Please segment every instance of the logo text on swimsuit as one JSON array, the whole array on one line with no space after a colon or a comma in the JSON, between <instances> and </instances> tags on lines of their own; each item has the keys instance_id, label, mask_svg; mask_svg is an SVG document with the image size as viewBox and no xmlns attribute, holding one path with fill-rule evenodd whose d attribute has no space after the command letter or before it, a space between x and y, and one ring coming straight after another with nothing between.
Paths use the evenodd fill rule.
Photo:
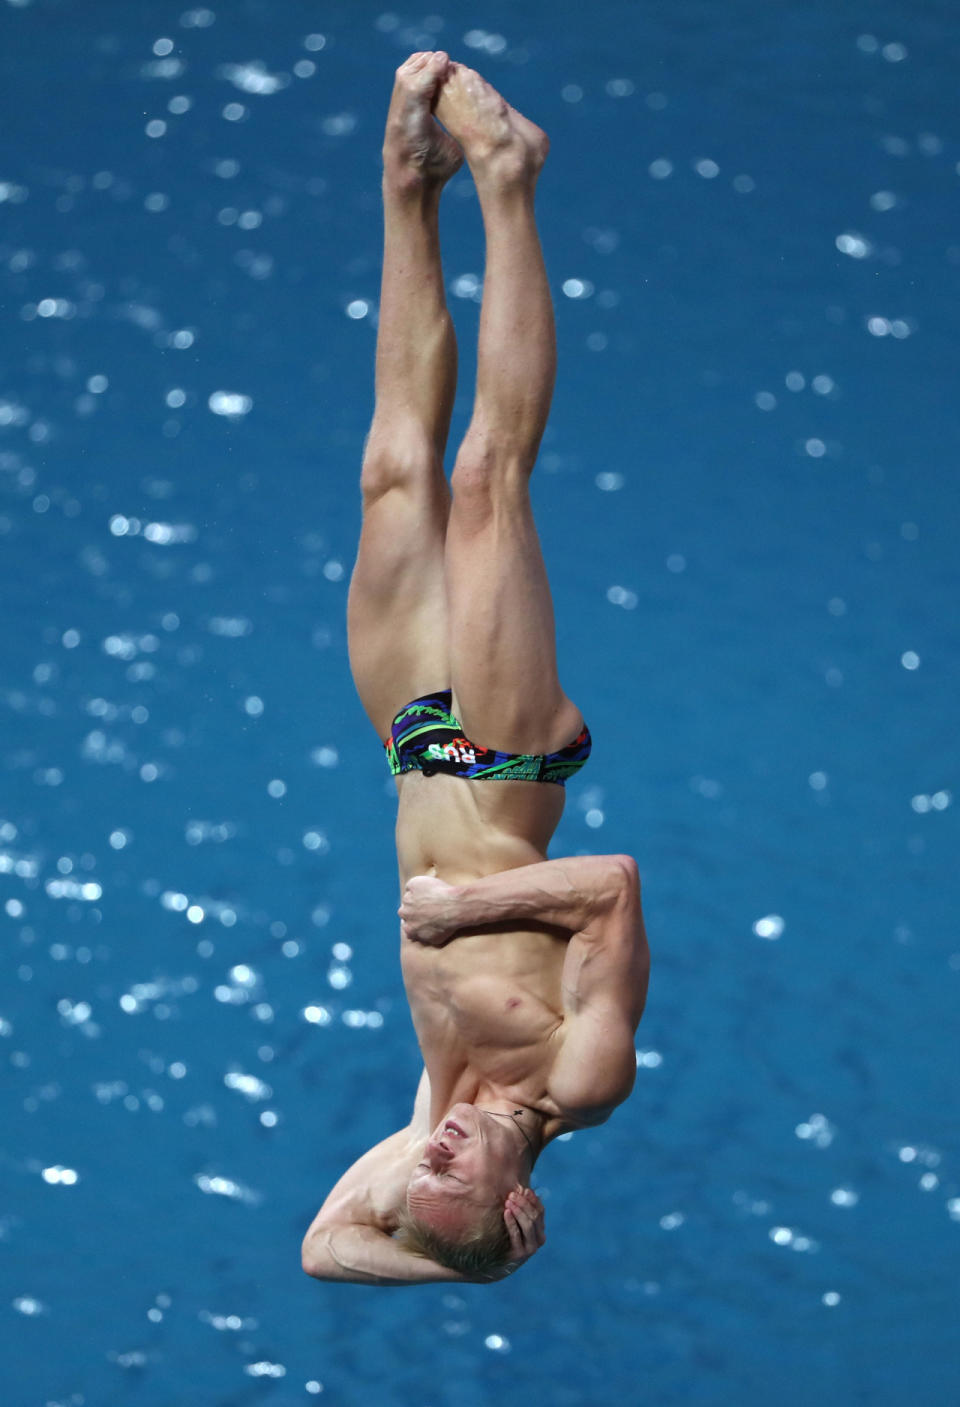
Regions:
<instances>
[{"instance_id":1,"label":"logo text on swimsuit","mask_svg":"<svg viewBox=\"0 0 960 1407\"><path fill-rule=\"evenodd\" d=\"M459 739L446 744L430 743L424 754L427 759L434 761L444 761L472 765L476 764L476 753L472 746L465 740Z\"/></svg>"}]
</instances>

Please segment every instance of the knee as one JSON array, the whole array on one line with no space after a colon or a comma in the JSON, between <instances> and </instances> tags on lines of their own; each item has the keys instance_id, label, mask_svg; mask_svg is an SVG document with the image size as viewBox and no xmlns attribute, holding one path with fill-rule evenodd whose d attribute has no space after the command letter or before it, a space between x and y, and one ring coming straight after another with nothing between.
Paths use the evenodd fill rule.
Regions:
<instances>
[{"instance_id":1,"label":"knee","mask_svg":"<svg viewBox=\"0 0 960 1407\"><path fill-rule=\"evenodd\" d=\"M365 504L375 501L391 490L398 489L414 492L432 484L438 474L443 475L434 446L427 440L398 436L389 438L371 435L366 443L363 456L360 481L361 491Z\"/></svg>"},{"instance_id":2,"label":"knee","mask_svg":"<svg viewBox=\"0 0 960 1407\"><path fill-rule=\"evenodd\" d=\"M532 464L513 453L491 436L468 436L460 448L451 476L452 491L461 508L466 507L479 515L491 512L496 502L507 501L527 493Z\"/></svg>"}]
</instances>

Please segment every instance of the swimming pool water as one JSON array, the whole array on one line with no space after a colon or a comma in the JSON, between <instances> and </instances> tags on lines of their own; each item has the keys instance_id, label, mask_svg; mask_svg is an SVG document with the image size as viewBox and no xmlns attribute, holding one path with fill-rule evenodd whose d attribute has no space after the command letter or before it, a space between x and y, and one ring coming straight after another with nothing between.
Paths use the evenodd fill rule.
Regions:
<instances>
[{"instance_id":1,"label":"swimming pool water","mask_svg":"<svg viewBox=\"0 0 960 1407\"><path fill-rule=\"evenodd\" d=\"M10 0L1 8L0 305L0 901L4 970L0 994L0 1331L10 1407L310 1402L416 1407L548 1404L952 1406L960 1396L955 1337L960 1201L956 1104L957 902L957 344L960 162L954 76L960 29L953 7L876 4L526 3L394 13L368 4L195 7ZM358 460L371 409L380 248L379 144L393 69L412 49L442 47L481 70L552 136L538 204L557 312L561 374L534 491L556 601L563 679L595 735L591 765L574 781L553 853L629 850L640 864L654 967L633 1095L608 1124L552 1146L537 1168L549 1244L516 1278L499 1286L397 1292L311 1282L299 1269L299 1241L327 1189L353 1157L407 1119L419 1068L397 964L392 784L348 678L343 607L359 522ZM445 270L462 353L454 437L467 425L483 261L477 200L462 174L444 197Z\"/></svg>"}]
</instances>

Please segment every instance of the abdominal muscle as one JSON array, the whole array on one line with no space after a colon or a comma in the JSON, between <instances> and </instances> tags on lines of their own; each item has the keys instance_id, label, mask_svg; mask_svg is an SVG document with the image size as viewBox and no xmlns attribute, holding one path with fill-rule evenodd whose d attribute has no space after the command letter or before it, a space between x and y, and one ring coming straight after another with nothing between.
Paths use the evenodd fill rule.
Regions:
<instances>
[{"instance_id":1,"label":"abdominal muscle","mask_svg":"<svg viewBox=\"0 0 960 1407\"><path fill-rule=\"evenodd\" d=\"M564 788L554 783L517 781L469 780L440 773L430 776L414 771L399 775L396 841L401 885L414 874L433 874L449 883L463 883L495 872L542 861L564 808Z\"/></svg>"},{"instance_id":2,"label":"abdominal muscle","mask_svg":"<svg viewBox=\"0 0 960 1407\"><path fill-rule=\"evenodd\" d=\"M437 949L406 940L401 943L402 969L412 1016L436 1099L474 1098L469 1091L472 1077L539 1103L555 1052L553 1039L562 1023L561 973L568 934L544 925L498 926L459 935ZM399 804L396 836L401 885L414 874L429 873L455 885L546 859L547 846L563 811L564 789L554 783L470 781L437 773L429 778L413 771L398 777Z\"/></svg>"}]
</instances>

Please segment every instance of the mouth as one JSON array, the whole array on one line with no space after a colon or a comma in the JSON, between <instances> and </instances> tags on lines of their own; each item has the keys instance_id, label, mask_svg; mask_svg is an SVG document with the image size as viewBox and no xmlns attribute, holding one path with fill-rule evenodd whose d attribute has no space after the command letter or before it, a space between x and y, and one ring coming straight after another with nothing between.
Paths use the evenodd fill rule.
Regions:
<instances>
[{"instance_id":1,"label":"mouth","mask_svg":"<svg viewBox=\"0 0 960 1407\"><path fill-rule=\"evenodd\" d=\"M455 1120L449 1119L444 1122L444 1133L450 1132L459 1137L467 1137L466 1130L458 1123Z\"/></svg>"}]
</instances>

